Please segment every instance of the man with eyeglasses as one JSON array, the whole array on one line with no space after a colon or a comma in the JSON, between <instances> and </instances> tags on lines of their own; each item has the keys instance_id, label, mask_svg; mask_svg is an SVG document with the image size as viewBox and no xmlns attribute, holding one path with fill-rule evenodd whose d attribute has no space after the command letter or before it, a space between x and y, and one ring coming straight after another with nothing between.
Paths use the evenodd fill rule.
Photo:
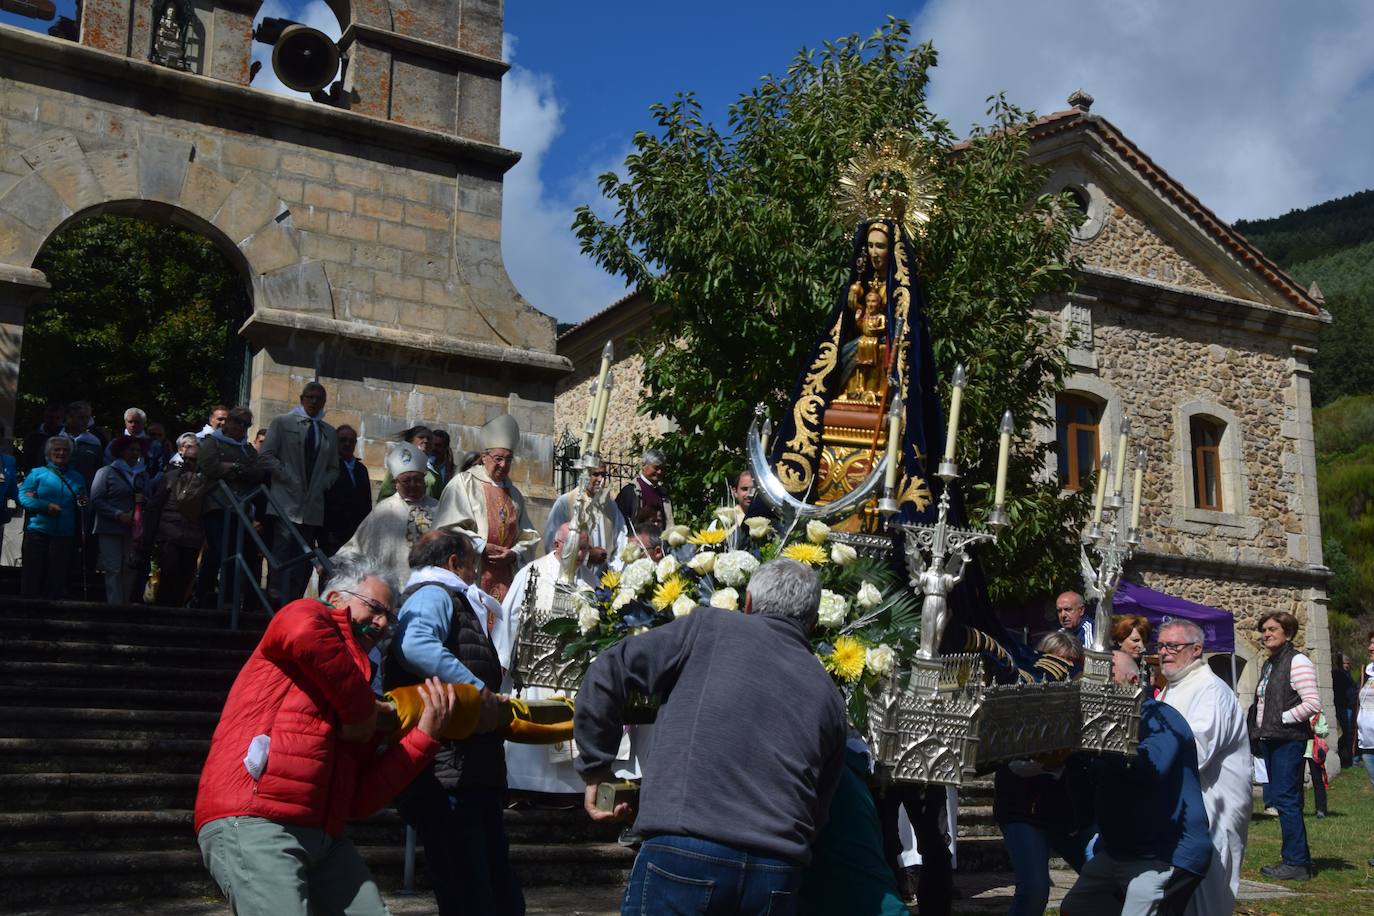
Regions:
<instances>
[{"instance_id":1,"label":"man with eyeglasses","mask_svg":"<svg viewBox=\"0 0 1374 916\"><path fill-rule=\"evenodd\" d=\"M604 463L588 472L586 489L580 500L575 489L558 497L550 511L544 530L543 541L544 545L553 545L557 532L571 521L575 508L581 503L583 515L578 529L588 537L589 551L586 563L589 567L600 568L605 566L609 557L618 555L627 540L627 528L625 519L615 502L609 498L607 486L607 469Z\"/></svg>"},{"instance_id":2,"label":"man with eyeglasses","mask_svg":"<svg viewBox=\"0 0 1374 916\"><path fill-rule=\"evenodd\" d=\"M1160 667L1167 683L1160 699L1183 715L1192 730L1197 750L1199 777L1214 853L1212 862L1187 911L1195 914L1229 913L1234 909L1251 810L1252 764L1244 716L1232 688L1216 675L1204 660L1204 632L1196 623L1181 619L1167 620L1158 630Z\"/></svg>"},{"instance_id":3,"label":"man with eyeglasses","mask_svg":"<svg viewBox=\"0 0 1374 916\"><path fill-rule=\"evenodd\" d=\"M509 589L516 570L539 554L542 537L529 518L525 497L510 479L520 435L518 423L508 414L501 414L482 427L480 441L482 449L479 462L456 476L446 485L440 498L435 523L436 527L455 525L476 537L480 554L478 585L499 602Z\"/></svg>"},{"instance_id":4,"label":"man with eyeglasses","mask_svg":"<svg viewBox=\"0 0 1374 916\"><path fill-rule=\"evenodd\" d=\"M387 635L396 587L387 574L366 562L339 561L323 600L299 599L278 610L230 690L199 781L194 820L205 864L239 916L327 914L379 916L388 912L362 858L343 830L350 819L371 816L425 769L441 746L437 740L455 703L453 688L431 678L421 686L426 708L418 726L382 753L379 714L391 711L371 692L368 653Z\"/></svg>"},{"instance_id":5,"label":"man with eyeglasses","mask_svg":"<svg viewBox=\"0 0 1374 916\"><path fill-rule=\"evenodd\" d=\"M1056 612L1061 632L1071 634L1086 648L1091 648L1094 635L1094 625L1092 619L1086 617L1084 599L1078 592L1068 591L1059 595L1056 599Z\"/></svg>"}]
</instances>

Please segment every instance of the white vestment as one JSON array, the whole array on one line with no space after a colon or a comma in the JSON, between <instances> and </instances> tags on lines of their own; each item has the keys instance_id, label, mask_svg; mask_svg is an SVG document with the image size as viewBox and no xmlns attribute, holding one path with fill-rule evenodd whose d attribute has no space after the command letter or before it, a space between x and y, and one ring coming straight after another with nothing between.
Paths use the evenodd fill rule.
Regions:
<instances>
[{"instance_id":1,"label":"white vestment","mask_svg":"<svg viewBox=\"0 0 1374 916\"><path fill-rule=\"evenodd\" d=\"M455 525L485 541L489 534L485 485L493 483L481 463L453 477L445 487L439 501L435 522L436 526ZM513 550L516 555L516 567L521 566L533 560L540 550L541 538L530 519L523 494L507 480L503 485L515 506L517 517L515 521L516 535Z\"/></svg>"},{"instance_id":2,"label":"white vestment","mask_svg":"<svg viewBox=\"0 0 1374 916\"><path fill-rule=\"evenodd\" d=\"M358 527L351 540L340 549L339 555L363 556L383 566L394 574L397 582L405 582L410 574L409 553L415 542L432 527L439 502L427 495L412 506L404 501L398 493L378 502ZM412 518L412 507L416 510Z\"/></svg>"},{"instance_id":3,"label":"white vestment","mask_svg":"<svg viewBox=\"0 0 1374 916\"><path fill-rule=\"evenodd\" d=\"M1175 682L1168 685L1160 699L1183 715L1193 732L1197 749L1199 779L1214 849L1212 864L1193 896L1186 912L1200 916L1233 912L1253 805L1251 788L1252 768L1245 717L1233 691L1202 660Z\"/></svg>"},{"instance_id":4,"label":"white vestment","mask_svg":"<svg viewBox=\"0 0 1374 916\"><path fill-rule=\"evenodd\" d=\"M606 550L611 557L615 556L624 545L627 537L627 527L623 515L613 500L609 499L604 489L599 491L596 499L588 500L583 530L589 535L589 546ZM551 550L558 529L572 518L573 504L577 491L573 490L558 497L551 509L545 525L543 542Z\"/></svg>"},{"instance_id":5,"label":"white vestment","mask_svg":"<svg viewBox=\"0 0 1374 916\"><path fill-rule=\"evenodd\" d=\"M507 782L510 789L551 793L582 793L586 786L573 765L573 743L567 742L551 745L528 745L506 742ZM514 686L509 671L516 647L531 570L537 571L536 607L552 607L559 570L558 556L551 552L518 570L503 603L503 614L492 636L505 673L501 693L510 694ZM545 688L525 687L521 699L546 699L559 692ZM580 566L575 582L594 585L591 573Z\"/></svg>"}]
</instances>

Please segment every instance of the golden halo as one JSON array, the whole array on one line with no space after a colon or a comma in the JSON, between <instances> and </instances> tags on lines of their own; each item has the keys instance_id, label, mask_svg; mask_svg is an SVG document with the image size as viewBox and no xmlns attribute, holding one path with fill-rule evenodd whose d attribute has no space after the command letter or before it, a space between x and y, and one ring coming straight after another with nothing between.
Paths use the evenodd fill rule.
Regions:
<instances>
[{"instance_id":1,"label":"golden halo","mask_svg":"<svg viewBox=\"0 0 1374 916\"><path fill-rule=\"evenodd\" d=\"M935 209L937 197L937 181L931 168L931 157L914 135L888 128L879 132L871 143L861 148L843 168L835 194L836 205L843 219L851 225L861 221L884 218L899 221L911 237L922 235Z\"/></svg>"}]
</instances>

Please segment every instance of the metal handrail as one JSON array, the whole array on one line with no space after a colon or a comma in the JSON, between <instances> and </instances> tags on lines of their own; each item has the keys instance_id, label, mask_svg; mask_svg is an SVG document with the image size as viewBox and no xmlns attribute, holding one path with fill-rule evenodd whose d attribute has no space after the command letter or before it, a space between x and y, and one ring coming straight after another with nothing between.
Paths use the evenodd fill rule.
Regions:
<instances>
[{"instance_id":1,"label":"metal handrail","mask_svg":"<svg viewBox=\"0 0 1374 916\"><path fill-rule=\"evenodd\" d=\"M270 615L275 611L269 598L252 572L244 553L244 537L249 535L267 565L269 574L312 560L325 577L333 573L333 566L328 557L317 547L310 547L266 484L258 484L242 496L236 495L224 480L218 480L222 499L227 502L224 520L224 537L222 542L227 544L231 519L228 513L232 512L240 520L233 553L221 557L219 564L219 610L225 610L227 598L231 629L238 629L242 580L247 580L262 608ZM262 494L276 510L278 524L286 524L301 551L298 555L282 562L267 546L253 525L253 519L245 507ZM230 589L223 589L225 566L234 565L234 572L230 577Z\"/></svg>"}]
</instances>

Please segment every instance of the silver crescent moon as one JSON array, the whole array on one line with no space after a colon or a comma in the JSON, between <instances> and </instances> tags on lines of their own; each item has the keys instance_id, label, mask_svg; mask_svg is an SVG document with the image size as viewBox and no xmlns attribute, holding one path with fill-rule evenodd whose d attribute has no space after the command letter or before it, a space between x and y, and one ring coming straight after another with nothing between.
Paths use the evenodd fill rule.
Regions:
<instances>
[{"instance_id":1,"label":"silver crescent moon","mask_svg":"<svg viewBox=\"0 0 1374 916\"><path fill-rule=\"evenodd\" d=\"M884 478L888 458L885 454L863 482L840 499L824 504L812 504L795 498L786 489L774 471L764 451L756 417L749 428L746 451L752 474L760 493L771 507L780 514L783 531L788 533L798 520L823 520L850 514L858 509Z\"/></svg>"}]
</instances>

